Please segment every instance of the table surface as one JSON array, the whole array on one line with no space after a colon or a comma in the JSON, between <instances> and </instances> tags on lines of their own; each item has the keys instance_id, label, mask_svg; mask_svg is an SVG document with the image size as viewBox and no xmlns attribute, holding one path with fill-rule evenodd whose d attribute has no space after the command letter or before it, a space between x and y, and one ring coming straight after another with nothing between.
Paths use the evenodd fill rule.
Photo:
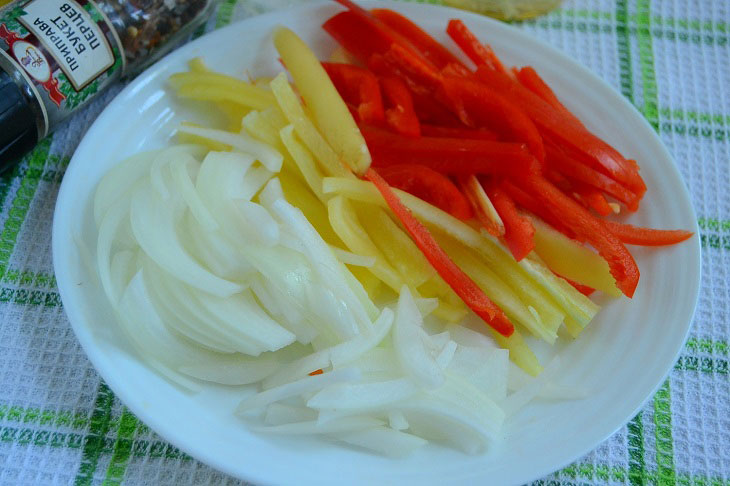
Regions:
<instances>
[{"instance_id":1,"label":"table surface","mask_svg":"<svg viewBox=\"0 0 730 486\"><path fill-rule=\"evenodd\" d=\"M649 121L673 155L688 188L698 217L702 247L702 291L689 338L666 383L629 423L584 458L534 484L647 484L730 485L730 385L728 362L730 330L730 92L730 0L565 0L560 9L534 21L514 25L554 46L593 71L629 99ZM39 145L13 172L0 178L0 485L34 484L91 484L160 485L241 484L178 451L137 420L117 399L88 362L69 325L56 288L51 256L52 215L59 186L69 159L89 125L119 89L119 85L107 91ZM207 27L212 29L249 16L299 3L304 0L224 0Z\"/></svg>"}]
</instances>

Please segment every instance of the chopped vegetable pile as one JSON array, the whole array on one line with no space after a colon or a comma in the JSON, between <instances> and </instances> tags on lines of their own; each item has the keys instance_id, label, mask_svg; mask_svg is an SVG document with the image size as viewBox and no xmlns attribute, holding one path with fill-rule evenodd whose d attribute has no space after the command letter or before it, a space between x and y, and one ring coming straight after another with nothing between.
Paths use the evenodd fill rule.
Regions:
<instances>
[{"instance_id":1,"label":"chopped vegetable pile","mask_svg":"<svg viewBox=\"0 0 730 486\"><path fill-rule=\"evenodd\" d=\"M172 382L194 392L206 381L235 386L257 384L259 392L246 394L235 412L256 431L281 434L319 434L390 456L403 456L432 440L476 454L500 438L503 421L534 397L573 398L582 394L552 381L560 364L556 357L544 371L524 335L553 344L563 332L575 339L600 310L588 296L597 290L613 297L634 295L640 272L626 244L657 246L684 242L692 233L639 228L604 218L620 213L637 211L646 189L637 165L593 134L565 107L532 67L510 69L459 20L449 21L446 31L466 57L450 51L405 17L389 9L365 10L347 0L340 1L347 9L324 22L323 28L341 45L328 62L321 62L293 31L280 27L272 39L294 85L281 73L273 79L242 80L210 71L199 58L190 62L190 71L173 75L169 82L179 98L198 100L226 116L229 125L215 128L186 122L178 128L178 145L136 155L113 168L100 183L93 204L98 233L96 252L100 280L121 327L142 359ZM465 319L484 322L491 338L462 326Z\"/></svg>"}]
</instances>

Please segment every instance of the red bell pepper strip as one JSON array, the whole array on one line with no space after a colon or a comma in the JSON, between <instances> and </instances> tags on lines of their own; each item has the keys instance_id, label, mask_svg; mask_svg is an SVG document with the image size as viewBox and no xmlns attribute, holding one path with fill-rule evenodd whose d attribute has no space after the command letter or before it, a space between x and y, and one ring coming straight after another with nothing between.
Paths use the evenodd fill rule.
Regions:
<instances>
[{"instance_id":1,"label":"red bell pepper strip","mask_svg":"<svg viewBox=\"0 0 730 486\"><path fill-rule=\"evenodd\" d=\"M569 179L581 182L600 190L605 193L624 203L630 211L637 211L640 198L641 197L610 177L576 160L570 156L548 137L545 144L547 165L555 169Z\"/></svg>"},{"instance_id":2,"label":"red bell pepper strip","mask_svg":"<svg viewBox=\"0 0 730 486\"><path fill-rule=\"evenodd\" d=\"M435 270L463 301L470 308L482 319L496 331L502 335L508 337L514 332L514 327L502 310L492 302L468 275L463 272L448 256L438 244L426 227L417 220L393 191L386 181L371 168L364 174L366 178L374 184L385 200L387 204L405 228L420 250Z\"/></svg>"},{"instance_id":3,"label":"red bell pepper strip","mask_svg":"<svg viewBox=\"0 0 730 486\"><path fill-rule=\"evenodd\" d=\"M483 185L493 205L503 222L505 229L504 239L509 249L516 261L520 261L535 248L534 237L534 228L531 222L519 213L514 201L509 196L500 186L492 181L483 181Z\"/></svg>"},{"instance_id":4,"label":"red bell pepper strip","mask_svg":"<svg viewBox=\"0 0 730 486\"><path fill-rule=\"evenodd\" d=\"M577 184L574 182L575 186L575 190L588 207L592 209L601 216L607 216L614 213L603 194L598 190L594 188L586 186L582 184Z\"/></svg>"},{"instance_id":5,"label":"red bell pepper strip","mask_svg":"<svg viewBox=\"0 0 730 486\"><path fill-rule=\"evenodd\" d=\"M555 217L547 210L545 206L540 203L532 196L524 190L508 180L502 180L501 186L519 206L536 216L569 238L578 240L580 243L586 240L579 237L571 230L563 224L560 219Z\"/></svg>"},{"instance_id":6,"label":"red bell pepper strip","mask_svg":"<svg viewBox=\"0 0 730 486\"><path fill-rule=\"evenodd\" d=\"M387 52L393 40L377 29L373 28L372 24L362 17L350 11L344 11L330 18L322 25L323 29L335 39L339 44L365 66L373 54Z\"/></svg>"},{"instance_id":7,"label":"red bell pepper strip","mask_svg":"<svg viewBox=\"0 0 730 486\"><path fill-rule=\"evenodd\" d=\"M573 231L580 237L592 245L607 262L618 287L627 297L632 298L639 280L639 269L634 259L619 238L614 235L603 222L595 217L586 209L562 192L542 176L537 174L531 174L519 180L512 180L531 194L540 204L544 205L546 211Z\"/></svg>"},{"instance_id":8,"label":"red bell pepper strip","mask_svg":"<svg viewBox=\"0 0 730 486\"><path fill-rule=\"evenodd\" d=\"M583 156L581 160L591 164L608 175L615 180L624 184L641 197L647 188L641 178L635 165L629 162L608 144L582 127L577 125L538 96L504 74L481 65L477 70L477 77L488 86L497 91L524 111L541 130L570 147Z\"/></svg>"},{"instance_id":9,"label":"red bell pepper strip","mask_svg":"<svg viewBox=\"0 0 730 486\"><path fill-rule=\"evenodd\" d=\"M569 279L558 274L557 275L565 280L572 286L582 294L586 296L592 295L596 290L592 288Z\"/></svg>"},{"instance_id":10,"label":"red bell pepper strip","mask_svg":"<svg viewBox=\"0 0 730 486\"><path fill-rule=\"evenodd\" d=\"M548 103L554 108L570 119L578 125L583 126L582 122L563 105L549 86L531 66L525 66L518 70L515 70L515 76L520 83Z\"/></svg>"},{"instance_id":11,"label":"red bell pepper strip","mask_svg":"<svg viewBox=\"0 0 730 486\"><path fill-rule=\"evenodd\" d=\"M661 246L677 244L690 238L695 233L683 230L661 230L634 226L613 221L603 221L608 230L624 243L643 246Z\"/></svg>"},{"instance_id":12,"label":"red bell pepper strip","mask_svg":"<svg viewBox=\"0 0 730 486\"><path fill-rule=\"evenodd\" d=\"M419 52L417 48L411 44L409 40L377 18L371 13L350 0L334 0L347 8L350 13L358 17L365 23L369 25L369 29L388 41L389 46L395 45L399 45L408 51L414 56L434 68L436 67ZM364 37L359 39L361 43L370 43L370 37ZM367 59L361 60L366 63ZM380 53L385 52L381 50Z\"/></svg>"},{"instance_id":13,"label":"red bell pepper strip","mask_svg":"<svg viewBox=\"0 0 730 486\"><path fill-rule=\"evenodd\" d=\"M395 76L405 81L412 96L415 110L419 120L436 124L450 126L459 126L462 124L451 111L434 99L434 91L433 87L428 87L415 81L407 76L403 71L396 66L386 61L385 56L378 54L373 54L368 62L368 68L377 75L382 77L389 76Z\"/></svg>"},{"instance_id":14,"label":"red bell pepper strip","mask_svg":"<svg viewBox=\"0 0 730 486\"><path fill-rule=\"evenodd\" d=\"M600 216L606 216L613 213L612 209L601 192L599 190L589 186L579 181L569 180L566 176L552 168L548 168L544 173L548 180L554 184L566 194L582 204L584 207L595 210Z\"/></svg>"},{"instance_id":15,"label":"red bell pepper strip","mask_svg":"<svg viewBox=\"0 0 730 486\"><path fill-rule=\"evenodd\" d=\"M472 129L447 126L441 126L421 123L421 134L424 136L442 138L470 139L479 140L495 141L499 138L496 133L492 131L483 128L479 129Z\"/></svg>"},{"instance_id":16,"label":"red bell pepper strip","mask_svg":"<svg viewBox=\"0 0 730 486\"><path fill-rule=\"evenodd\" d=\"M447 65L441 69L441 74L445 76L462 77L470 78L475 79L474 73L470 71L465 67L461 65L457 65L452 63Z\"/></svg>"},{"instance_id":17,"label":"red bell pepper strip","mask_svg":"<svg viewBox=\"0 0 730 486\"><path fill-rule=\"evenodd\" d=\"M385 61L400 70L406 76L415 82L427 87L434 89L438 87L441 83L441 76L439 71L435 69L427 63L420 59L407 49L398 44L393 44L390 48L384 55Z\"/></svg>"},{"instance_id":18,"label":"red bell pepper strip","mask_svg":"<svg viewBox=\"0 0 730 486\"><path fill-rule=\"evenodd\" d=\"M386 103L385 119L389 127L399 134L410 137L418 137L421 135L420 124L414 108L413 100L410 93L405 83L398 78L390 76L381 78L380 83Z\"/></svg>"},{"instance_id":19,"label":"red bell pepper strip","mask_svg":"<svg viewBox=\"0 0 730 486\"><path fill-rule=\"evenodd\" d=\"M373 9L371 12L373 16L404 37L430 61L439 69L451 64L459 65L465 68L463 64L455 55L409 19L399 13L389 9Z\"/></svg>"},{"instance_id":20,"label":"red bell pepper strip","mask_svg":"<svg viewBox=\"0 0 730 486\"><path fill-rule=\"evenodd\" d=\"M336 63L321 63L326 71L339 93L346 102L356 106L359 120L365 123L380 124L385 120L385 115L379 83L375 75L366 69L352 65Z\"/></svg>"},{"instance_id":21,"label":"red bell pepper strip","mask_svg":"<svg viewBox=\"0 0 730 486\"><path fill-rule=\"evenodd\" d=\"M376 169L378 173L392 186L410 193L428 202L461 220L468 220L472 218L473 214L468 201L453 182L447 177L425 166L413 164L400 164Z\"/></svg>"},{"instance_id":22,"label":"red bell pepper strip","mask_svg":"<svg viewBox=\"0 0 730 486\"><path fill-rule=\"evenodd\" d=\"M501 72L506 73L504 66L489 46L481 43L478 39L466 26L461 20L453 19L449 21L446 32L467 56L477 65L486 65Z\"/></svg>"},{"instance_id":23,"label":"red bell pepper strip","mask_svg":"<svg viewBox=\"0 0 730 486\"><path fill-rule=\"evenodd\" d=\"M523 144L476 140L426 137L408 138L373 127L360 125L360 129L366 141L373 159L374 166L379 167L406 163L423 165L443 174L452 175L488 174L520 176L532 172L536 173L540 171L539 163L531 155Z\"/></svg>"},{"instance_id":24,"label":"red bell pepper strip","mask_svg":"<svg viewBox=\"0 0 730 486\"><path fill-rule=\"evenodd\" d=\"M450 110L434 99L432 95L417 93L411 90L415 110L418 117L421 122L422 128L424 123L429 123L440 126L449 127L463 127L463 125L457 117Z\"/></svg>"},{"instance_id":25,"label":"red bell pepper strip","mask_svg":"<svg viewBox=\"0 0 730 486\"><path fill-rule=\"evenodd\" d=\"M534 123L522 110L519 106L512 103L495 91L479 82L461 78L444 77L440 93L443 99L453 107L456 115L460 110L466 111L468 119L474 120L478 126L484 126L499 133L504 140L509 141L526 143L531 153L542 163L546 157L542 137Z\"/></svg>"}]
</instances>

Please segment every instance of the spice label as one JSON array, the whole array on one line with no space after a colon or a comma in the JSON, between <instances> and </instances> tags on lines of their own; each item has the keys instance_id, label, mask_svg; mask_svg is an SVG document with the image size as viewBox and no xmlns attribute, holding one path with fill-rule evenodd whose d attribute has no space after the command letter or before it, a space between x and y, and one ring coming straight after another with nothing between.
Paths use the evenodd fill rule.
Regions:
<instances>
[{"instance_id":1,"label":"spice label","mask_svg":"<svg viewBox=\"0 0 730 486\"><path fill-rule=\"evenodd\" d=\"M91 18L88 12L73 2L66 0L33 0L23 7L25 14L18 19L53 55L76 90L80 90L114 64L115 60L112 50L99 26ZM25 69L33 76L32 71ZM24 67L28 66L21 61Z\"/></svg>"},{"instance_id":2,"label":"spice label","mask_svg":"<svg viewBox=\"0 0 730 486\"><path fill-rule=\"evenodd\" d=\"M0 10L0 49L6 54L5 58L32 83L43 114L44 126L40 127L40 132L43 136L51 126L55 126L98 92L121 76L124 66L124 53L119 39L111 23L93 0L31 0L26 2L18 1Z\"/></svg>"},{"instance_id":3,"label":"spice label","mask_svg":"<svg viewBox=\"0 0 730 486\"><path fill-rule=\"evenodd\" d=\"M50 66L47 60L41 51L37 49L30 43L22 41L16 41L12 47L12 51L15 57L21 64L25 68L26 72L36 80L42 83L49 81L51 75Z\"/></svg>"}]
</instances>

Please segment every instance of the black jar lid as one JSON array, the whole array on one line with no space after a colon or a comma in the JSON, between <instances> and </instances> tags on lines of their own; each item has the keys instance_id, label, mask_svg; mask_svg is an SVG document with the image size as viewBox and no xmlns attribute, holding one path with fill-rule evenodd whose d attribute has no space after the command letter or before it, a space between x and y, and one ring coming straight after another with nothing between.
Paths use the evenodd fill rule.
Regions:
<instances>
[{"instance_id":1,"label":"black jar lid","mask_svg":"<svg viewBox=\"0 0 730 486\"><path fill-rule=\"evenodd\" d=\"M13 166L27 153L35 146L38 140L38 131L33 110L31 106L26 100L21 89L7 72L0 68L0 173L4 172Z\"/></svg>"}]
</instances>

